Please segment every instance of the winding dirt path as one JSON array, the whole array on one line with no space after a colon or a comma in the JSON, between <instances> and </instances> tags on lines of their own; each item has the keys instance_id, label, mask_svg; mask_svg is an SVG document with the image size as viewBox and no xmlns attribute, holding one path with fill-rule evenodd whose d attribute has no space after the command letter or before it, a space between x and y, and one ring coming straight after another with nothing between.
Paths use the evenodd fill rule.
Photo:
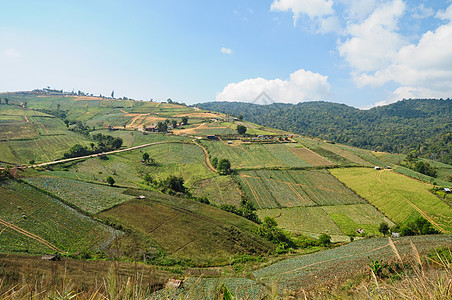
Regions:
<instances>
[{"instance_id":1,"label":"winding dirt path","mask_svg":"<svg viewBox=\"0 0 452 300\"><path fill-rule=\"evenodd\" d=\"M211 163L208 153L205 147L199 144L198 144L196 140L193 140L194 144L200 147L203 151L205 155L205 161L208 168L208 169L214 173L216 173L216 170Z\"/></svg>"}]
</instances>

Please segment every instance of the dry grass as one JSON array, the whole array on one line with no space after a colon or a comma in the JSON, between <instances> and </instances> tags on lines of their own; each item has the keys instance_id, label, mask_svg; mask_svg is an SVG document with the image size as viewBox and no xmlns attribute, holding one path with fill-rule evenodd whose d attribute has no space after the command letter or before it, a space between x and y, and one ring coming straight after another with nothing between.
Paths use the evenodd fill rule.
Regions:
<instances>
[{"instance_id":1,"label":"dry grass","mask_svg":"<svg viewBox=\"0 0 452 300\"><path fill-rule=\"evenodd\" d=\"M136 264L120 262L92 261L79 261L67 259L55 262L43 261L38 257L16 256L2 256L0 267L0 300L30 299L139 299L145 299L150 297L153 292L163 287L169 276L164 272L157 270L153 267L142 264Z\"/></svg>"}]
</instances>

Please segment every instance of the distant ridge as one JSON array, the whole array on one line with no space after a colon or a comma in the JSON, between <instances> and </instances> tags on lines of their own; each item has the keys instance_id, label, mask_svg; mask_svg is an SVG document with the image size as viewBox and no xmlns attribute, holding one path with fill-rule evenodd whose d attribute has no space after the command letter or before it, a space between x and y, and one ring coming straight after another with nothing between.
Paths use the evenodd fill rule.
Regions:
<instances>
[{"instance_id":1,"label":"distant ridge","mask_svg":"<svg viewBox=\"0 0 452 300\"><path fill-rule=\"evenodd\" d=\"M245 120L267 126L289 131L303 135L312 136L357 147L379 151L402 153L408 153L413 150L417 150L421 156L451 164L452 160L452 99L405 99L389 105L372 108L368 110L362 110L342 104L321 101L305 102L294 105L279 103L264 105L236 102L212 102L196 104L196 106L204 109L222 112L238 116L242 113Z\"/></svg>"}]
</instances>

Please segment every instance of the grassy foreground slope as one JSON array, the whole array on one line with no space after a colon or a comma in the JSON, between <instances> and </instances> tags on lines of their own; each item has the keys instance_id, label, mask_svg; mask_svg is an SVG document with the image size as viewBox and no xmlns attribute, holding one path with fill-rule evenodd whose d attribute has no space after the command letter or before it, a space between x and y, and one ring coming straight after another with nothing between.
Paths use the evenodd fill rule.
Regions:
<instances>
[{"instance_id":1,"label":"grassy foreground slope","mask_svg":"<svg viewBox=\"0 0 452 300\"><path fill-rule=\"evenodd\" d=\"M421 216L430 221L436 228L444 233L452 233L452 208L430 192L431 186L427 184L389 170L385 170L377 171L369 168L348 168L346 169L332 169L330 172L349 187L371 203L386 215L394 221L402 224L416 217Z\"/></svg>"}]
</instances>

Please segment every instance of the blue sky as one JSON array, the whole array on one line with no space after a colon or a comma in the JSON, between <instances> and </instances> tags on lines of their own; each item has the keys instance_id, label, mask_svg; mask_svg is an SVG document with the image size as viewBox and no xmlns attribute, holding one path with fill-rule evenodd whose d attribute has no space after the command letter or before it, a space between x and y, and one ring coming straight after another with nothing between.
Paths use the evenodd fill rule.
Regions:
<instances>
[{"instance_id":1,"label":"blue sky","mask_svg":"<svg viewBox=\"0 0 452 300\"><path fill-rule=\"evenodd\" d=\"M394 102L399 99L413 97L451 97L452 90L452 1L396 0L281 0L259 1L240 0L182 1L95 0L87 1L0 1L0 8L3 13L0 23L0 92L47 87L108 95L114 90L117 97L125 96L136 99L163 101L169 98L191 104L200 102L220 100L235 101L253 101L263 90L275 101L294 103L304 101L323 100L343 103L362 108Z\"/></svg>"}]
</instances>

